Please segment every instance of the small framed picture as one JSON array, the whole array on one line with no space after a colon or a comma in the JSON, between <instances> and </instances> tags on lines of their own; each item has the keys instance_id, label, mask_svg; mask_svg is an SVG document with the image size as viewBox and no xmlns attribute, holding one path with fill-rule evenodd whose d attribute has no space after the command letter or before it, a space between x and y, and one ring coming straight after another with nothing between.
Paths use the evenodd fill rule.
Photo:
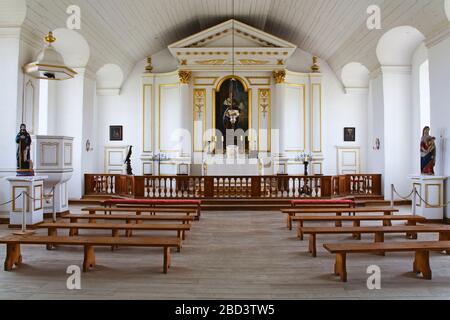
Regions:
<instances>
[{"instance_id":1,"label":"small framed picture","mask_svg":"<svg viewBox=\"0 0 450 320\"><path fill-rule=\"evenodd\" d=\"M347 142L355 142L356 140L356 130L355 128L347 127L348 128L344 128L344 141Z\"/></svg>"},{"instance_id":2,"label":"small framed picture","mask_svg":"<svg viewBox=\"0 0 450 320\"><path fill-rule=\"evenodd\" d=\"M110 141L123 141L123 126L110 126Z\"/></svg>"}]
</instances>

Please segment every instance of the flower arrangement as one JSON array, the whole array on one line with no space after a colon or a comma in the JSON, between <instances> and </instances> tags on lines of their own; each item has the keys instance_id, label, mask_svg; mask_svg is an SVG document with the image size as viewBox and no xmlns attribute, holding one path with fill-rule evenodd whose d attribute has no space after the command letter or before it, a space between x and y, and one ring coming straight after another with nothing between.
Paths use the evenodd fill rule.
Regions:
<instances>
[{"instance_id":1,"label":"flower arrangement","mask_svg":"<svg viewBox=\"0 0 450 320\"><path fill-rule=\"evenodd\" d=\"M305 152L298 154L295 160L296 161L304 163L308 163L314 160L313 155L312 153L308 153Z\"/></svg>"}]
</instances>

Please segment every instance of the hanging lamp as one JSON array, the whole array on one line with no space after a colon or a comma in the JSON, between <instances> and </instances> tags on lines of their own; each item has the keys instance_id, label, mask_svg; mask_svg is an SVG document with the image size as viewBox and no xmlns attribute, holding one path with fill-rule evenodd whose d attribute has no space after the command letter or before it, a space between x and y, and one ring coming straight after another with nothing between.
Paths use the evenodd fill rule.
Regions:
<instances>
[{"instance_id":1,"label":"hanging lamp","mask_svg":"<svg viewBox=\"0 0 450 320\"><path fill-rule=\"evenodd\" d=\"M37 79L52 80L65 80L73 78L77 73L72 69L65 65L62 55L56 51L52 44L57 40L50 31L47 35L44 39L46 42L45 46L42 50L37 57L36 61L35 61L24 66L24 72L32 77Z\"/></svg>"}]
</instances>

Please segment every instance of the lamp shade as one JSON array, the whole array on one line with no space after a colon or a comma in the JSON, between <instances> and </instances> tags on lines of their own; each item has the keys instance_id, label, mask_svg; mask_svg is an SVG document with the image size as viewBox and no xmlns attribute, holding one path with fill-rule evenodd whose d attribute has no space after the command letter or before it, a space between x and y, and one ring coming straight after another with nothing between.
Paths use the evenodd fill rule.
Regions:
<instances>
[{"instance_id":1,"label":"lamp shade","mask_svg":"<svg viewBox=\"0 0 450 320\"><path fill-rule=\"evenodd\" d=\"M51 44L56 41L51 31L45 38L46 44L44 48L37 57L36 61L30 63L24 66L24 72L35 78L39 79L52 80L66 80L74 77L77 73L72 69L66 66L64 62L63 58L60 53L59 54Z\"/></svg>"}]
</instances>

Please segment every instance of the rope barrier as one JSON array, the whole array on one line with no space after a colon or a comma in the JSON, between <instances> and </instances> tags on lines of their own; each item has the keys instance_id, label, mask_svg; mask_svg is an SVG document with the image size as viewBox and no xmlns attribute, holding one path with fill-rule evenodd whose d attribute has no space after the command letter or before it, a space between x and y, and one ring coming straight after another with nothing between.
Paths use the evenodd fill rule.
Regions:
<instances>
[{"instance_id":1,"label":"rope barrier","mask_svg":"<svg viewBox=\"0 0 450 320\"><path fill-rule=\"evenodd\" d=\"M417 195L418 198L425 203L426 206L434 208L445 208L449 206L450 205L450 201L446 203L441 206L441 205L436 206L436 205L429 204L426 200L422 198L421 194L417 191L417 189L413 187L413 188L409 195L405 197L401 196L396 190L394 185L392 185L392 190L400 199L405 200L413 200L412 197L413 194Z\"/></svg>"},{"instance_id":2,"label":"rope barrier","mask_svg":"<svg viewBox=\"0 0 450 320\"><path fill-rule=\"evenodd\" d=\"M409 196L404 197L399 194L395 188L395 187L396 186L392 185L394 193L401 199L404 200L411 200L410 197L414 194L415 190L413 187L412 191L407 195Z\"/></svg>"},{"instance_id":3,"label":"rope barrier","mask_svg":"<svg viewBox=\"0 0 450 320\"><path fill-rule=\"evenodd\" d=\"M52 197L54 192L54 188L52 188L50 192L46 195L44 194L42 198L47 198ZM28 194L28 192L25 192L26 196L30 199L36 201L43 200L40 198L35 198Z\"/></svg>"},{"instance_id":4,"label":"rope barrier","mask_svg":"<svg viewBox=\"0 0 450 320\"><path fill-rule=\"evenodd\" d=\"M19 195L15 198L8 201L0 204L0 206L6 205L11 203L18 199L23 195L21 194Z\"/></svg>"}]
</instances>

